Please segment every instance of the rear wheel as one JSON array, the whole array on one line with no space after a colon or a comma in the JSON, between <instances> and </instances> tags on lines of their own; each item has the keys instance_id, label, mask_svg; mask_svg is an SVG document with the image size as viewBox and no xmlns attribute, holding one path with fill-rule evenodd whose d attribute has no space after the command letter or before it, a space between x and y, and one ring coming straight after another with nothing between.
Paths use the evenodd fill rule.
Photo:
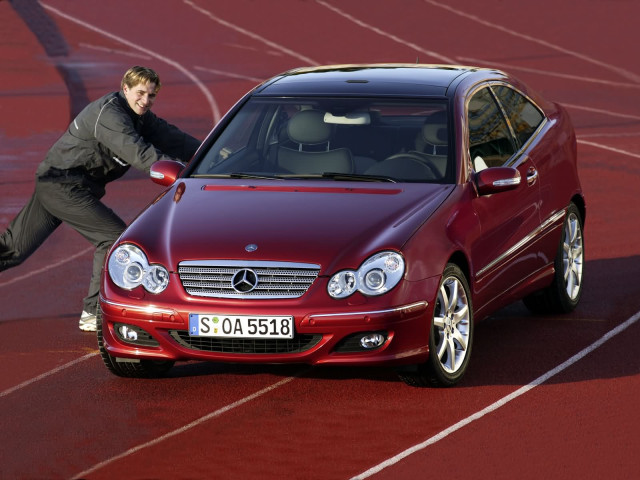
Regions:
<instances>
[{"instance_id":1,"label":"rear wheel","mask_svg":"<svg viewBox=\"0 0 640 480\"><path fill-rule=\"evenodd\" d=\"M429 360L423 364L404 368L398 372L401 379L409 385L422 387L429 386L453 386L461 380L467 369L471 353L473 337L473 317L470 293L468 283L464 274L456 264L448 264L444 271L437 295L430 326L429 345Z\"/></svg>"},{"instance_id":2,"label":"rear wheel","mask_svg":"<svg viewBox=\"0 0 640 480\"><path fill-rule=\"evenodd\" d=\"M583 222L581 215L575 204L571 203L568 208L563 227L562 234L554 262L555 273L552 284L548 287L527 297L523 300L528 309L535 313L547 314L554 313L567 313L575 309L580 299L583 288L583 277L584 255Z\"/></svg>"},{"instance_id":3,"label":"rear wheel","mask_svg":"<svg viewBox=\"0 0 640 480\"><path fill-rule=\"evenodd\" d=\"M97 317L97 335L99 350L103 361L108 370L117 375L122 377L137 378L150 378L161 377L172 368L175 362L171 360L150 360L140 359L118 358L110 355L104 346L103 337L103 325L101 311L98 306Z\"/></svg>"}]
</instances>

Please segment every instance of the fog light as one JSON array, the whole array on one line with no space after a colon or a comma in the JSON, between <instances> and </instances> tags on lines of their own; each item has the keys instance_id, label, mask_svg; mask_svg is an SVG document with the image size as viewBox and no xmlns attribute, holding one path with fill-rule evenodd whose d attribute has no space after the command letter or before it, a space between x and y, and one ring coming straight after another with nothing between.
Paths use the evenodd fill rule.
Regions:
<instances>
[{"instance_id":1,"label":"fog light","mask_svg":"<svg viewBox=\"0 0 640 480\"><path fill-rule=\"evenodd\" d=\"M371 333L365 335L361 337L360 342L361 346L365 349L372 349L380 347L384 343L386 339L384 335L380 333Z\"/></svg>"},{"instance_id":2,"label":"fog light","mask_svg":"<svg viewBox=\"0 0 640 480\"><path fill-rule=\"evenodd\" d=\"M129 327L125 325L121 325L119 328L119 333L122 338L131 341L137 341L138 337L138 333L136 331Z\"/></svg>"}]
</instances>

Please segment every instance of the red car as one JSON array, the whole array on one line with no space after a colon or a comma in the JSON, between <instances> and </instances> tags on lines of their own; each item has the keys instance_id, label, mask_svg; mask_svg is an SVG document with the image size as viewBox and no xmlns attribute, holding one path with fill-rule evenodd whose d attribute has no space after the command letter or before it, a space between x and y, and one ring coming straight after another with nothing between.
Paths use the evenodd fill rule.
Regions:
<instances>
[{"instance_id":1,"label":"red car","mask_svg":"<svg viewBox=\"0 0 640 480\"><path fill-rule=\"evenodd\" d=\"M466 372L472 352L474 323L507 304L521 299L534 312L570 312L579 303L583 283L585 202L577 172L575 135L568 115L561 106L544 100L512 77L498 70L453 66L409 65L346 65L292 70L266 81L244 96L213 130L189 165L159 161L150 172L154 181L168 187L127 229L109 253L104 271L98 320L98 343L108 370L125 377L158 376L181 360L246 363L295 363L348 365L393 365L406 383L417 386L457 384Z\"/></svg>"}]
</instances>

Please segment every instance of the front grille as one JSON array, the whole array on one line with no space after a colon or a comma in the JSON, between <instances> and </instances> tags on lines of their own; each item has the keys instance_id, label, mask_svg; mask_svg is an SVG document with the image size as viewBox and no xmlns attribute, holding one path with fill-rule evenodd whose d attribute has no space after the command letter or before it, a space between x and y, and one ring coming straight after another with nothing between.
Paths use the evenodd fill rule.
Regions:
<instances>
[{"instance_id":1,"label":"front grille","mask_svg":"<svg viewBox=\"0 0 640 480\"><path fill-rule=\"evenodd\" d=\"M322 335L298 335L293 339L249 339L204 337L190 336L187 330L170 330L171 337L184 347L189 349L210 352L248 354L276 354L297 353L305 351L313 347L322 339Z\"/></svg>"},{"instance_id":2,"label":"front grille","mask_svg":"<svg viewBox=\"0 0 640 480\"><path fill-rule=\"evenodd\" d=\"M179 264L178 272L183 287L188 294L201 297L232 298L249 299L298 298L306 292L318 275L320 269L319 265L281 262L245 262L223 261L186 261Z\"/></svg>"}]
</instances>

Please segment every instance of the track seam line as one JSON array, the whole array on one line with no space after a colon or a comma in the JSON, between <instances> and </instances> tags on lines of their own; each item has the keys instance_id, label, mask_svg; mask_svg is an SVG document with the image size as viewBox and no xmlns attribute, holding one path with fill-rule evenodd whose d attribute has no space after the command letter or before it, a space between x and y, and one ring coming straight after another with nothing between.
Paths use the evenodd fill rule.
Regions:
<instances>
[{"instance_id":1,"label":"track seam line","mask_svg":"<svg viewBox=\"0 0 640 480\"><path fill-rule=\"evenodd\" d=\"M556 367L531 382L472 415L467 417L421 443L413 446L354 477L350 480L363 480L389 467L439 441L477 420L498 409L547 381L595 350L614 337L628 328L640 319L640 310L624 322L608 332L599 339Z\"/></svg>"}]
</instances>

